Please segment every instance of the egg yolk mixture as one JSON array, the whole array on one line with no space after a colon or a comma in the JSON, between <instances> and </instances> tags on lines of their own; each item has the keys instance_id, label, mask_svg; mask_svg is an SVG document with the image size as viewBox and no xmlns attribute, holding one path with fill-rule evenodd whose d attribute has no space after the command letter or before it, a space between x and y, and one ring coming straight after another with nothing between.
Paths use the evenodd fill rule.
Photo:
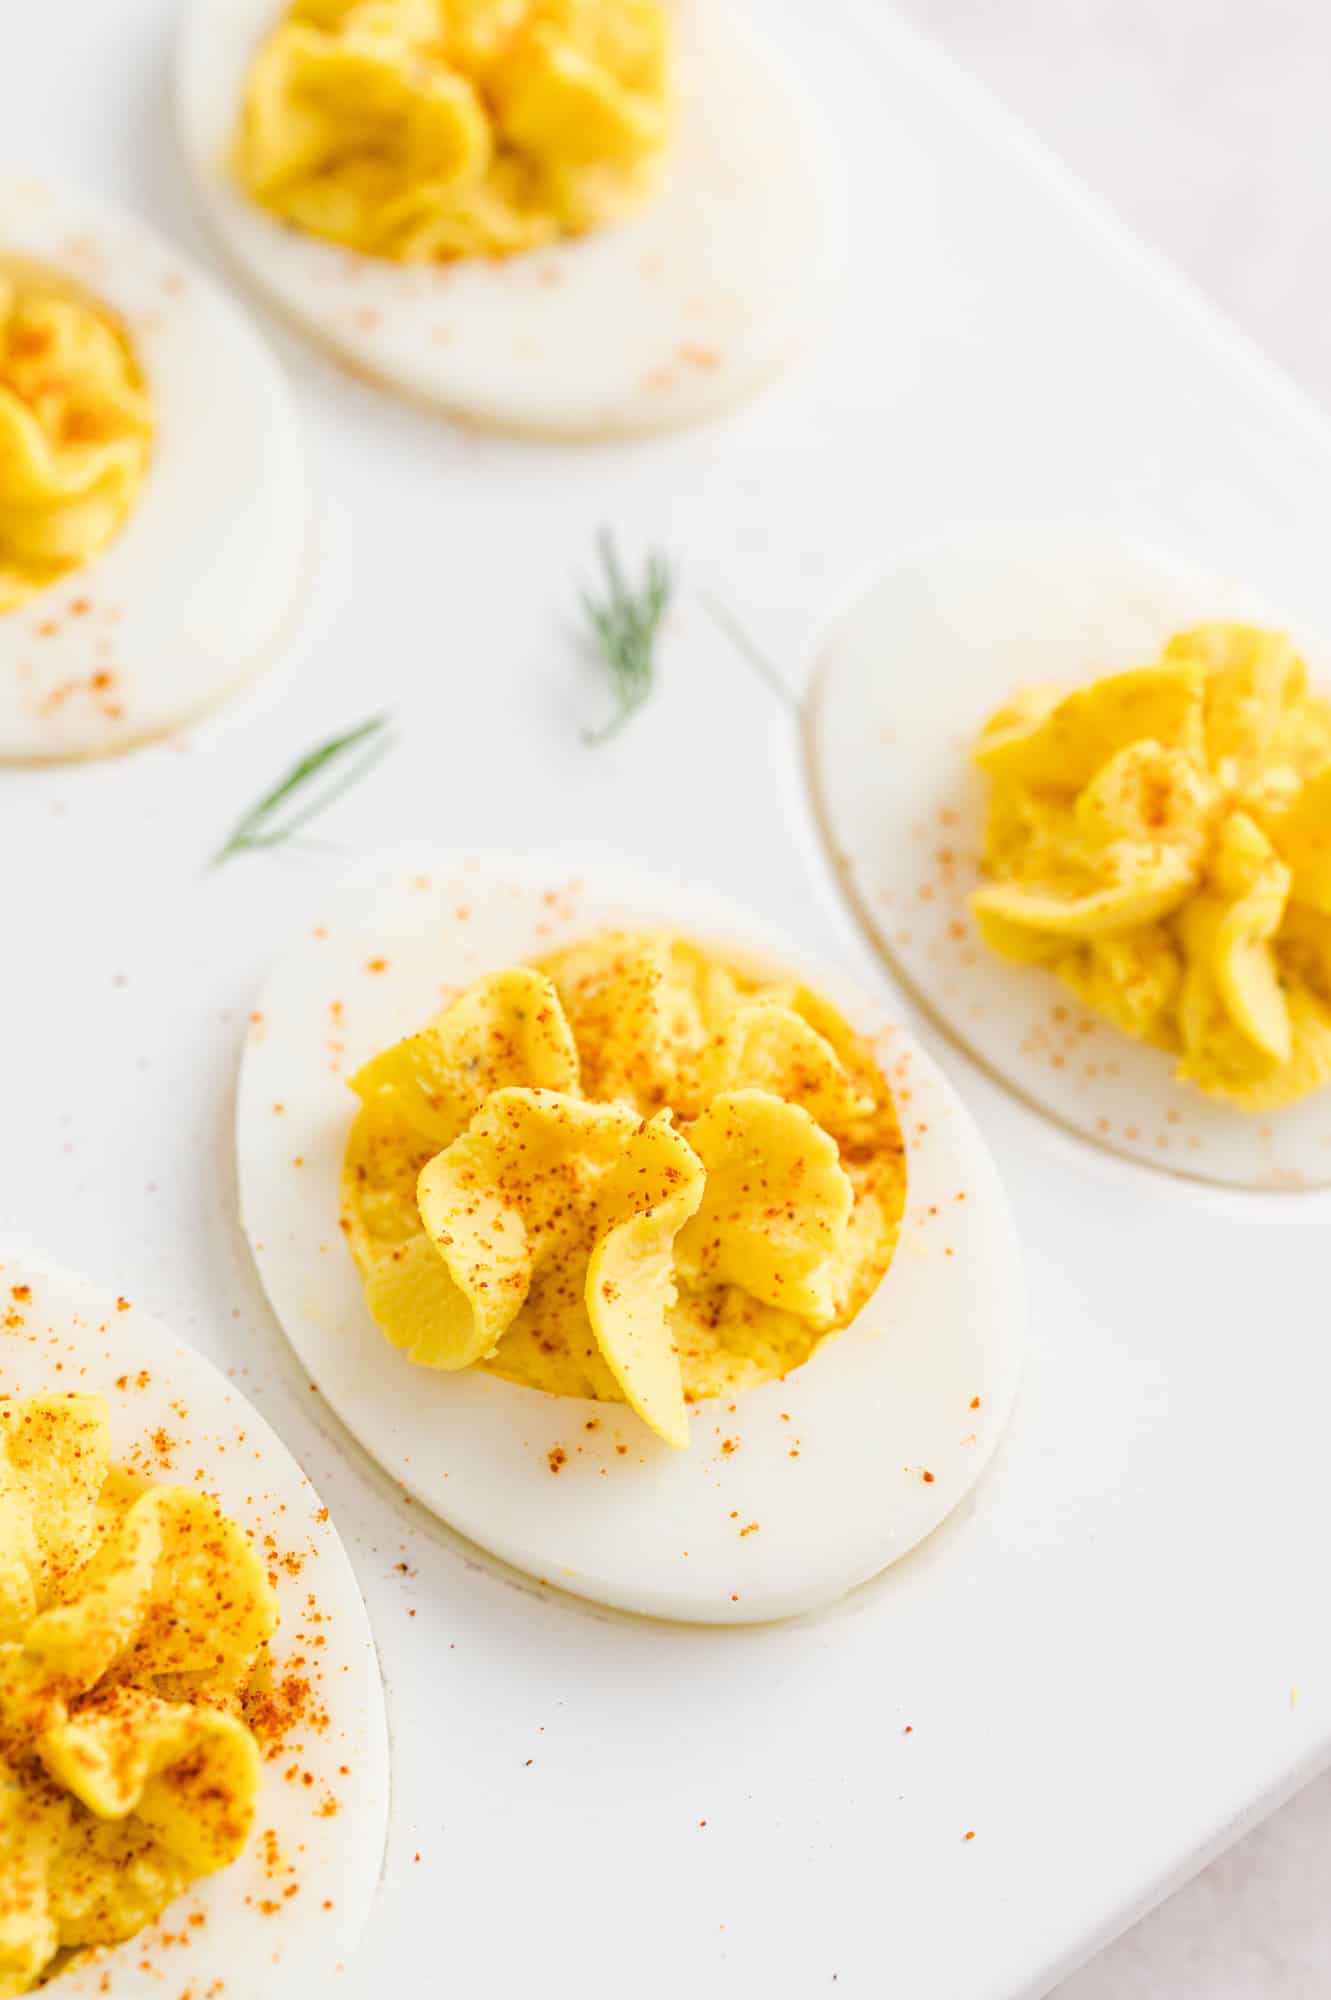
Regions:
<instances>
[{"instance_id":1,"label":"egg yolk mixture","mask_svg":"<svg viewBox=\"0 0 1331 2000\"><path fill-rule=\"evenodd\" d=\"M1046 688L1025 691L987 722L974 756L993 782L983 851L989 881L972 900L988 945L1009 958L1048 966L1086 1005L1124 1031L1177 1055L1179 1077L1246 1111L1263 1112L1293 1103L1331 1081L1331 701L1310 692L1304 664L1283 634L1217 622L1174 636L1155 665L1109 676L1072 695Z\"/></svg>"},{"instance_id":2,"label":"egg yolk mixture","mask_svg":"<svg viewBox=\"0 0 1331 2000\"><path fill-rule=\"evenodd\" d=\"M156 1485L111 1464L106 1406L100 1398L75 1395L0 1401L0 2000L30 1991L83 1948L120 1942L156 1918L190 1883L236 1859L251 1829L259 1786L260 1752L242 1713L277 1622L274 1595L245 1534L196 1488Z\"/></svg>"},{"instance_id":3,"label":"egg yolk mixture","mask_svg":"<svg viewBox=\"0 0 1331 2000\"><path fill-rule=\"evenodd\" d=\"M627 1402L671 1445L688 1445L687 1404L749 1388L794 1369L865 1304L892 1260L905 1196L904 1151L890 1091L868 1045L819 997L801 985L763 982L686 940L656 933L599 935L534 965L491 974L463 993L421 1033L373 1058L351 1080L361 1102L345 1154L342 1225L362 1274L371 1313L389 1340L416 1361L442 1370L475 1367L551 1394Z\"/></svg>"},{"instance_id":4,"label":"egg yolk mixture","mask_svg":"<svg viewBox=\"0 0 1331 2000\"><path fill-rule=\"evenodd\" d=\"M38 275L9 270L0 261L0 613L10 611L99 552L119 531L135 502L148 469L153 425L148 393L124 333L106 311Z\"/></svg>"},{"instance_id":5,"label":"egg yolk mixture","mask_svg":"<svg viewBox=\"0 0 1331 2000\"><path fill-rule=\"evenodd\" d=\"M649 196L669 130L669 40L667 15L659 0L294 0L283 21L258 49L248 77L235 167L242 186L256 202L297 228L376 256L420 261L502 256L590 230L625 215Z\"/></svg>"}]
</instances>

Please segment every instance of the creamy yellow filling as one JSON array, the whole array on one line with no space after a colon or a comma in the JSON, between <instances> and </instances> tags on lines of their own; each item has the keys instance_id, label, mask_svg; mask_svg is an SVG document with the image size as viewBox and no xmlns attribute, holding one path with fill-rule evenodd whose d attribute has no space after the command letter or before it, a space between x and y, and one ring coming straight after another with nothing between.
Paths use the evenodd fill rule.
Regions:
<instances>
[{"instance_id":1,"label":"creamy yellow filling","mask_svg":"<svg viewBox=\"0 0 1331 2000\"><path fill-rule=\"evenodd\" d=\"M985 724L974 757L992 781L983 855L989 880L972 902L985 941L1006 957L1047 966L1088 1006L1128 1033L1178 1057L1178 1074L1212 1096L1254 1113L1289 1105L1331 1081L1331 701L1310 691L1305 666L1283 634L1218 622L1175 636L1155 665L1112 675L1069 695L1048 687L1021 692Z\"/></svg>"},{"instance_id":2,"label":"creamy yellow filling","mask_svg":"<svg viewBox=\"0 0 1331 2000\"><path fill-rule=\"evenodd\" d=\"M260 45L248 74L235 165L240 183L254 201L301 230L383 258L428 261L509 254L596 228L631 211L649 195L669 130L669 22L660 0L294 0L282 22Z\"/></svg>"},{"instance_id":3,"label":"creamy yellow filling","mask_svg":"<svg viewBox=\"0 0 1331 2000\"><path fill-rule=\"evenodd\" d=\"M98 553L117 534L138 498L150 462L153 426L149 395L124 331L105 309L29 268L0 263L0 613L12 610Z\"/></svg>"},{"instance_id":4,"label":"creamy yellow filling","mask_svg":"<svg viewBox=\"0 0 1331 2000\"><path fill-rule=\"evenodd\" d=\"M235 1860L250 1833L258 1795L261 1754L240 1710L276 1624L276 1602L247 1536L195 1488L158 1486L111 1464L106 1406L97 1396L52 1396L0 1402L0 2000L27 1992L75 1951L125 1940L158 1916L191 1882Z\"/></svg>"},{"instance_id":5,"label":"creamy yellow filling","mask_svg":"<svg viewBox=\"0 0 1331 2000\"><path fill-rule=\"evenodd\" d=\"M868 1047L823 1000L799 985L763 981L684 939L654 933L600 935L545 960L480 980L420 1034L372 1059L351 1081L361 1100L343 1166L342 1224L380 1328L416 1362L445 1369L473 1366L552 1394L627 1401L669 1443L687 1443L686 1406L702 1398L732 1394L789 1372L859 1311L892 1260L904 1198L904 1155L890 1090Z\"/></svg>"}]
</instances>

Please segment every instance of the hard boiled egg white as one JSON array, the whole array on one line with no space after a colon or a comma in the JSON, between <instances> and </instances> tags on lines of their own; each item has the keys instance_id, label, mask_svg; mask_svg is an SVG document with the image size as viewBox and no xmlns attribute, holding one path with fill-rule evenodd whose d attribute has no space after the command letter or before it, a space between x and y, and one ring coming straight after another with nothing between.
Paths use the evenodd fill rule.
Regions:
<instances>
[{"instance_id":1,"label":"hard boiled egg white","mask_svg":"<svg viewBox=\"0 0 1331 2000\"><path fill-rule=\"evenodd\" d=\"M211 281L163 239L108 204L39 176L0 171L0 256L29 262L84 290L122 322L148 386L154 422L152 457L141 492L121 531L99 555L0 619L0 759L36 761L106 754L168 731L209 709L270 656L295 606L307 565L307 493L297 421L278 370L250 328Z\"/></svg>"},{"instance_id":2,"label":"hard boiled egg white","mask_svg":"<svg viewBox=\"0 0 1331 2000\"><path fill-rule=\"evenodd\" d=\"M809 767L821 824L836 864L871 934L920 999L981 1062L1032 1103L1089 1139L1162 1169L1236 1187L1290 1189L1331 1185L1331 1090L1269 1116L1244 1114L1174 1079L1174 1058L1089 1014L1047 969L1010 963L984 948L968 906L979 872L987 786L969 756L985 720L1022 685L1057 682L1071 690L1119 669L1150 664L1173 633L1210 619L1244 619L1287 629L1306 656L1315 682L1331 679L1331 659L1303 620L1266 606L1232 580L1133 545L1033 532L929 548L894 564L834 628L824 649L808 705Z\"/></svg>"},{"instance_id":3,"label":"hard boiled egg white","mask_svg":"<svg viewBox=\"0 0 1331 2000\"><path fill-rule=\"evenodd\" d=\"M307 1720L299 1710L280 1758L265 1760L254 1835L236 1863L194 1884L153 1926L61 1974L57 1988L71 2000L111 1992L120 2000L159 2000L164 1991L262 1996L325 1989L360 1939L377 1885L386 1837L389 1762L382 1686L365 1609L347 1556L314 1490L278 1438L233 1385L138 1306L109 1289L18 1254L0 1254L0 1289L5 1325L0 1394L19 1397L68 1391L103 1397L109 1408L114 1459L134 1462L155 1481L203 1486L271 1559L281 1618L271 1649L276 1684L291 1670L310 1680ZM293 1765L312 1782L283 1776Z\"/></svg>"},{"instance_id":4,"label":"hard boiled egg white","mask_svg":"<svg viewBox=\"0 0 1331 2000\"><path fill-rule=\"evenodd\" d=\"M1017 1246L996 1171L965 1111L923 1051L832 970L810 965L788 940L765 933L737 908L692 890L598 870L573 877L545 864L455 859L429 852L394 854L369 866L295 945L260 998L244 1052L237 1117L242 1217L269 1299L306 1369L350 1429L381 1464L445 1521L510 1564L585 1597L627 1610L702 1622L753 1622L803 1611L832 1600L917 1545L970 1490L995 1446L1012 1404L1021 1356L1024 1302ZM872 1041L895 1093L907 1150L907 1203L897 1254L879 1290L854 1323L828 1340L804 1367L729 1402L701 1402L692 1410L690 1449L671 1450L625 1406L552 1396L475 1371L446 1375L418 1367L388 1346L368 1315L358 1274L337 1227L342 1156L356 1104L346 1079L366 1058L427 1022L449 991L608 928L669 927L772 975L794 967Z\"/></svg>"},{"instance_id":5,"label":"hard boiled egg white","mask_svg":"<svg viewBox=\"0 0 1331 2000\"><path fill-rule=\"evenodd\" d=\"M280 225L239 190L229 169L248 69L258 42L284 16L284 0L192 0L184 25L177 76L180 133L188 167L230 254L273 302L360 371L456 416L490 427L538 435L578 437L645 432L689 424L717 415L776 376L806 347L825 315L841 252L843 211L825 139L806 91L761 30L727 0L675 0L675 124L661 189L633 219L551 247L497 261L409 266L358 255Z\"/></svg>"}]
</instances>

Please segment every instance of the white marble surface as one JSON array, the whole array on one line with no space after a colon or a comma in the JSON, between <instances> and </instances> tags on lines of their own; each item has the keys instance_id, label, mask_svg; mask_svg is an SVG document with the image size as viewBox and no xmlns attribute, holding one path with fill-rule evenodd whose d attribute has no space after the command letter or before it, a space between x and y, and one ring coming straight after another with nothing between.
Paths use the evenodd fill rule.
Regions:
<instances>
[{"instance_id":1,"label":"white marble surface","mask_svg":"<svg viewBox=\"0 0 1331 2000\"><path fill-rule=\"evenodd\" d=\"M906 10L1020 115L1085 182L1106 196L1139 233L1157 245L1323 404L1331 401L1331 127L1325 108L1331 60L1331 11L1324 0L1013 0L904 0Z\"/></svg>"},{"instance_id":2,"label":"white marble surface","mask_svg":"<svg viewBox=\"0 0 1331 2000\"><path fill-rule=\"evenodd\" d=\"M1331 8L1319 0L1012 0L908 0L908 11L1004 100L1143 235L1159 247L1323 404L1331 403L1331 128L1325 109L1331 66ZM1331 1912L1325 1861L1331 1836L1331 1778L1329 1772L1057 1990L1065 2000L1312 2000L1331 1991Z\"/></svg>"}]
</instances>

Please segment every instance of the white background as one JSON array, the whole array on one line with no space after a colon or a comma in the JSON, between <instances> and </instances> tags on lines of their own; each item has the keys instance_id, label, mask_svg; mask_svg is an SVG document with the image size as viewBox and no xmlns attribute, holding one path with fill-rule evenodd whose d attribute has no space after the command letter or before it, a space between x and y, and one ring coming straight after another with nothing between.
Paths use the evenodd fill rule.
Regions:
<instances>
[{"instance_id":1,"label":"white background","mask_svg":"<svg viewBox=\"0 0 1331 2000\"><path fill-rule=\"evenodd\" d=\"M272 1328L235 1230L228 1136L230 1085L245 1014L270 956L327 891L336 857L319 851L203 868L252 792L316 737L392 697L409 725L403 750L320 830L346 850L410 833L475 843L581 844L704 875L862 969L865 962L810 845L786 726L686 602L660 701L612 751L584 753L577 724L594 701L563 627L571 574L607 513L632 543L659 536L797 673L824 616L887 543L1009 510L1077 510L1256 569L1265 584L1323 600L1328 453L1299 405L1106 264L1106 253L889 38L875 53L848 9L769 5L841 102L869 224L851 312L821 370L705 440L557 458L432 427L282 340L311 434L321 571L302 646L266 690L187 742L96 771L8 777L0 794L5 1012L0 1210L9 1229L142 1301L238 1374L328 1498L365 1586L388 1677L397 1791L386 1889L349 1993L666 1991L909 1994L911 2000L1019 2000L1324 1758L1331 1735L1331 1630L1321 1532L1331 1494L1323 1434L1331 1361L1306 1318L1326 1261L1309 1226L1172 1189L1070 1146L949 1058L1007 1173L1031 1257L1036 1313L1029 1380L1009 1442L974 1504L926 1550L828 1619L756 1635L699 1635L603 1620L499 1575L407 1508L322 1411ZM205 254L165 121L171 0L6 0L0 118L6 149L104 185ZM1199 8L1178 43L1169 111L1107 118L1104 93L1152 53L1148 19L1097 60L1086 44L1087 13L1046 4L1014 68L1060 112L1060 138L1120 143L1140 201L1152 129L1176 145L1192 85L1182 55L1219 62ZM1219 1927L1198 1890L1195 1928L1083 1979L1081 1994L1220 1994ZM1261 106L1213 126L1213 155L1293 116ZM1233 1994L1278 1992L1265 1957L1240 1962ZM1307 46L1289 69L1310 121L1317 105ZM1075 60L1084 98L1060 94L1053 48ZM1317 1991L1310 1932L1287 1992ZM1235 93L1278 51L1237 52ZM1201 139L1158 169L1175 195ZM1236 206L1219 187L1211 217L1219 241ZM1274 256L1281 210L1252 239ZM973 20L995 61L993 16Z\"/></svg>"}]
</instances>

